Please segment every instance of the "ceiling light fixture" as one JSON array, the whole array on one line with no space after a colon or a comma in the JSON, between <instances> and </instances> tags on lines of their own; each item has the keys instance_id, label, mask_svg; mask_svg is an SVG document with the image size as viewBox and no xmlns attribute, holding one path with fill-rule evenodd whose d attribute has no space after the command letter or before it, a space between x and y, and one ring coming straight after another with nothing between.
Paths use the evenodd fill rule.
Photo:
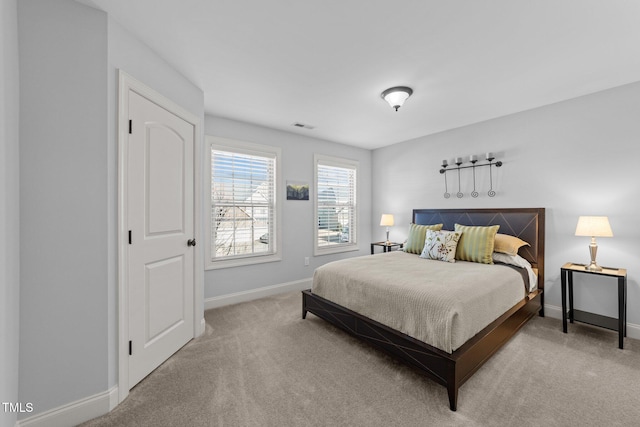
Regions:
<instances>
[{"instance_id":1,"label":"ceiling light fixture","mask_svg":"<svg viewBox=\"0 0 640 427\"><path fill-rule=\"evenodd\" d=\"M390 88L382 92L381 97L390 104L389 105L397 111L412 94L414 92L411 88L404 86L399 86Z\"/></svg>"}]
</instances>

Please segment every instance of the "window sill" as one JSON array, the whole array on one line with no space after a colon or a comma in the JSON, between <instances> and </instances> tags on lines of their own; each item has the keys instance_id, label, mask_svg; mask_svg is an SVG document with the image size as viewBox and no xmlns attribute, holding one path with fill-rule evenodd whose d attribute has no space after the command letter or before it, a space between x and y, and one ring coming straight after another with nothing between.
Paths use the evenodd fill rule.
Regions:
<instances>
[{"instance_id":1,"label":"window sill","mask_svg":"<svg viewBox=\"0 0 640 427\"><path fill-rule=\"evenodd\" d=\"M320 248L316 247L314 250L314 256L318 256L334 254L338 253L358 251L360 249L357 244L351 244L349 245L343 245L334 247Z\"/></svg>"},{"instance_id":2,"label":"window sill","mask_svg":"<svg viewBox=\"0 0 640 427\"><path fill-rule=\"evenodd\" d=\"M272 262L276 262L281 261L281 257L278 253L274 255L254 256L212 261L209 261L206 266L204 270L214 270L259 264Z\"/></svg>"}]
</instances>

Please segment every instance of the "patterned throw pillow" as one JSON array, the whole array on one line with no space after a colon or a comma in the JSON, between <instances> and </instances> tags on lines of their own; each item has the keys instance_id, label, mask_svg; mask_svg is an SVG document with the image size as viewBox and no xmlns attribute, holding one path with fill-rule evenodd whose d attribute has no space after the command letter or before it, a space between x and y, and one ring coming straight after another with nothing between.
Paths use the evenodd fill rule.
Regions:
<instances>
[{"instance_id":1,"label":"patterned throw pillow","mask_svg":"<svg viewBox=\"0 0 640 427\"><path fill-rule=\"evenodd\" d=\"M482 227L483 226L466 226L455 223L454 230L463 233L458 243L455 259L460 260L489 264L493 264L492 254L494 249L495 236L500 226L498 225Z\"/></svg>"},{"instance_id":2,"label":"patterned throw pillow","mask_svg":"<svg viewBox=\"0 0 640 427\"><path fill-rule=\"evenodd\" d=\"M432 230L437 231L441 230L443 224L425 225L419 225L411 223L410 226L408 238L404 246L403 250L408 253L421 254L425 244L426 232L428 229Z\"/></svg>"},{"instance_id":3,"label":"patterned throw pillow","mask_svg":"<svg viewBox=\"0 0 640 427\"><path fill-rule=\"evenodd\" d=\"M450 262L455 262L456 249L462 233L454 231L437 231L427 230L424 248L420 256L422 258Z\"/></svg>"}]
</instances>

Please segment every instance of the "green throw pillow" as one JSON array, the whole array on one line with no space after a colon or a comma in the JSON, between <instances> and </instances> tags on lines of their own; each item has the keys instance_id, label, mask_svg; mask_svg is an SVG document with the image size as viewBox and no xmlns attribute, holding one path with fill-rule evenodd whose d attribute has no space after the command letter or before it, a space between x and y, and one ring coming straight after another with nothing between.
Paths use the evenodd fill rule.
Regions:
<instances>
[{"instance_id":1,"label":"green throw pillow","mask_svg":"<svg viewBox=\"0 0 640 427\"><path fill-rule=\"evenodd\" d=\"M410 226L408 238L404 246L403 250L408 253L421 254L423 250L425 242L426 235L426 231L429 229L435 231L441 231L443 224L423 225L418 225L411 222Z\"/></svg>"},{"instance_id":2,"label":"green throw pillow","mask_svg":"<svg viewBox=\"0 0 640 427\"><path fill-rule=\"evenodd\" d=\"M489 264L493 264L492 253L493 253L495 237L500 226L498 225L482 227L483 226L468 226L455 224L454 229L462 233L456 251L456 259L458 260L475 262Z\"/></svg>"}]
</instances>

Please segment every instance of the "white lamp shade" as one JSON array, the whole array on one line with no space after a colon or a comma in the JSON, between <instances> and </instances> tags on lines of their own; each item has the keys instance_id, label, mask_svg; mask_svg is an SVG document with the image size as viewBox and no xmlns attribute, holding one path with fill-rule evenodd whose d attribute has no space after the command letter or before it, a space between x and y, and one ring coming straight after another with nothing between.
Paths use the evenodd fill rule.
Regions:
<instances>
[{"instance_id":1,"label":"white lamp shade","mask_svg":"<svg viewBox=\"0 0 640 427\"><path fill-rule=\"evenodd\" d=\"M381 93L381 97L393 108L397 111L412 94L414 92L411 88L404 86L400 86L396 87L390 88Z\"/></svg>"},{"instance_id":2,"label":"white lamp shade","mask_svg":"<svg viewBox=\"0 0 640 427\"><path fill-rule=\"evenodd\" d=\"M409 95L407 92L399 91L397 92L393 92L386 95L384 99L388 102L390 106L394 108L397 106L399 107L403 105L406 100L408 99Z\"/></svg>"},{"instance_id":3,"label":"white lamp shade","mask_svg":"<svg viewBox=\"0 0 640 427\"><path fill-rule=\"evenodd\" d=\"M601 237L614 237L609 222L608 217L604 216L579 216L578 222L575 233L576 236Z\"/></svg>"},{"instance_id":4,"label":"white lamp shade","mask_svg":"<svg viewBox=\"0 0 640 427\"><path fill-rule=\"evenodd\" d=\"M393 214L382 214L380 224L380 226L393 226L394 224L394 218Z\"/></svg>"}]
</instances>

